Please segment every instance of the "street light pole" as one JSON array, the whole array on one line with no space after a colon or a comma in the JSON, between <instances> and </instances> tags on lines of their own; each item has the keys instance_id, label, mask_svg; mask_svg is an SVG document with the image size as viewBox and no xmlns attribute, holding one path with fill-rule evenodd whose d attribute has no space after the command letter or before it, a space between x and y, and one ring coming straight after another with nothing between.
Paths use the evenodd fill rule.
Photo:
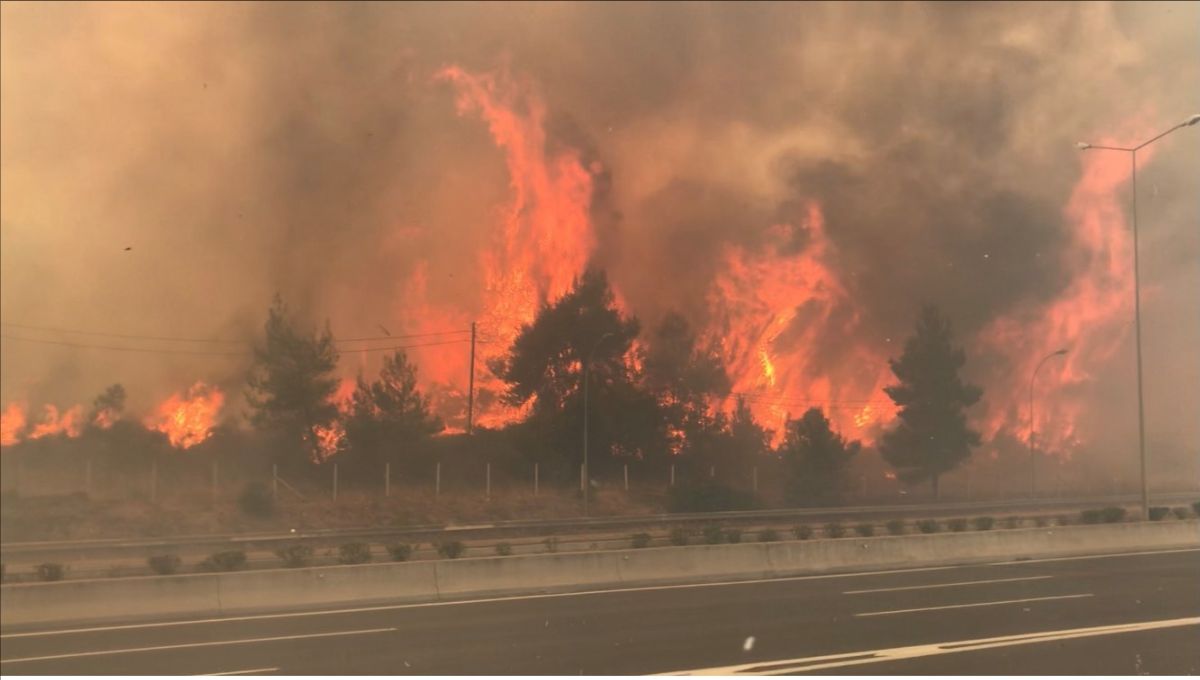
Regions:
<instances>
[{"instance_id":1,"label":"street light pole","mask_svg":"<svg viewBox=\"0 0 1200 680\"><path fill-rule=\"evenodd\" d=\"M1137 151L1183 127L1192 126L1200 121L1200 114L1194 114L1185 121L1134 147L1112 147L1081 142L1076 145L1082 151L1093 149L1125 152L1130 154L1131 161L1132 216L1133 230L1135 295L1135 326L1136 372L1138 408L1138 432L1143 520L1149 520L1149 496L1147 472L1147 459L1144 437L1144 413L1142 363L1140 309L1140 282L1138 240L1136 167Z\"/></svg>"},{"instance_id":2,"label":"street light pole","mask_svg":"<svg viewBox=\"0 0 1200 680\"><path fill-rule=\"evenodd\" d=\"M1036 451L1034 441L1035 432L1034 421L1034 383L1038 372L1048 360L1056 356L1061 356L1067 354L1067 349L1063 348L1047 355L1040 360L1031 376L1029 393L1030 397L1029 406L1029 434L1030 480L1030 498L1036 497Z\"/></svg>"},{"instance_id":3,"label":"street light pole","mask_svg":"<svg viewBox=\"0 0 1200 680\"><path fill-rule=\"evenodd\" d=\"M588 516L589 506L590 477L588 466L588 402L590 367L592 359L600 344L615 333L609 332L602 335L594 344L583 365L584 380L583 403L583 465L581 470L583 487L583 510L584 516Z\"/></svg>"}]
</instances>

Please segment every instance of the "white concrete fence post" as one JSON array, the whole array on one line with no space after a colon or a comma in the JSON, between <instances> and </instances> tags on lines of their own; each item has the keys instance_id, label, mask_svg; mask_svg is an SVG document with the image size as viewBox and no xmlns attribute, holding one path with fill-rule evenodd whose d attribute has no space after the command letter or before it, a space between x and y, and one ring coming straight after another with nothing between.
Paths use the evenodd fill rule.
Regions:
<instances>
[{"instance_id":1,"label":"white concrete fence post","mask_svg":"<svg viewBox=\"0 0 1200 680\"><path fill-rule=\"evenodd\" d=\"M672 463L670 467L670 486L673 487L675 486L675 465Z\"/></svg>"},{"instance_id":2,"label":"white concrete fence post","mask_svg":"<svg viewBox=\"0 0 1200 680\"><path fill-rule=\"evenodd\" d=\"M534 474L533 479L534 484L533 487L533 491L535 498L539 492L539 464L535 462L533 470Z\"/></svg>"},{"instance_id":3,"label":"white concrete fence post","mask_svg":"<svg viewBox=\"0 0 1200 680\"><path fill-rule=\"evenodd\" d=\"M485 498L490 501L491 493L491 485L490 462L485 464Z\"/></svg>"},{"instance_id":4,"label":"white concrete fence post","mask_svg":"<svg viewBox=\"0 0 1200 680\"><path fill-rule=\"evenodd\" d=\"M215 459L212 464L211 479L211 496L215 499L219 496L219 462Z\"/></svg>"},{"instance_id":5,"label":"white concrete fence post","mask_svg":"<svg viewBox=\"0 0 1200 680\"><path fill-rule=\"evenodd\" d=\"M759 492L758 491L758 475L757 466L752 467L752 488L755 493Z\"/></svg>"},{"instance_id":6,"label":"white concrete fence post","mask_svg":"<svg viewBox=\"0 0 1200 680\"><path fill-rule=\"evenodd\" d=\"M435 464L435 498L440 497L440 485L441 473L440 475L441 466L440 461Z\"/></svg>"},{"instance_id":7,"label":"white concrete fence post","mask_svg":"<svg viewBox=\"0 0 1200 680\"><path fill-rule=\"evenodd\" d=\"M92 461L89 457L85 462L85 492L90 496L92 492Z\"/></svg>"},{"instance_id":8,"label":"white concrete fence post","mask_svg":"<svg viewBox=\"0 0 1200 680\"><path fill-rule=\"evenodd\" d=\"M629 472L628 465L627 462L624 466L624 490L627 492L629 489Z\"/></svg>"},{"instance_id":9,"label":"white concrete fence post","mask_svg":"<svg viewBox=\"0 0 1200 680\"><path fill-rule=\"evenodd\" d=\"M157 462L153 460L151 464L150 485L150 496L151 502L156 502L157 498Z\"/></svg>"},{"instance_id":10,"label":"white concrete fence post","mask_svg":"<svg viewBox=\"0 0 1200 680\"><path fill-rule=\"evenodd\" d=\"M390 497L390 462L385 463L384 480L384 485L385 497Z\"/></svg>"},{"instance_id":11,"label":"white concrete fence post","mask_svg":"<svg viewBox=\"0 0 1200 680\"><path fill-rule=\"evenodd\" d=\"M332 481L332 500L335 501L337 500L338 490L338 464L334 462L333 466Z\"/></svg>"},{"instance_id":12,"label":"white concrete fence post","mask_svg":"<svg viewBox=\"0 0 1200 680\"><path fill-rule=\"evenodd\" d=\"M272 464L272 497L273 501L277 501L278 497L278 477L277 464Z\"/></svg>"}]
</instances>

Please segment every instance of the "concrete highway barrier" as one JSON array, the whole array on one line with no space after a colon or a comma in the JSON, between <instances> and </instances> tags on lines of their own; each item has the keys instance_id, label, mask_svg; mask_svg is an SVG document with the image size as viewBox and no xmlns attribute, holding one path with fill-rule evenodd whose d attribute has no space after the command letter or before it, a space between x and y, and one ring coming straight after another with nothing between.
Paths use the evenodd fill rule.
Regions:
<instances>
[{"instance_id":1,"label":"concrete highway barrier","mask_svg":"<svg viewBox=\"0 0 1200 680\"><path fill-rule=\"evenodd\" d=\"M463 599L473 597L600 589L624 586L748 579L907 566L924 566L1191 547L1200 547L1200 520L1188 520L936 534L654 548L343 566L186 575L86 580L0 586L0 626L18 627L178 616L206 617L261 611Z\"/></svg>"}]
</instances>

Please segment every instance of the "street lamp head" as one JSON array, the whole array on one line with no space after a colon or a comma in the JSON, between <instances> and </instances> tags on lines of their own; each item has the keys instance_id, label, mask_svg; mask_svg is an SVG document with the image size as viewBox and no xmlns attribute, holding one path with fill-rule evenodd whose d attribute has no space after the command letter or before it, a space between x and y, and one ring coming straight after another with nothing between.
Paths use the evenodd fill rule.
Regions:
<instances>
[{"instance_id":1,"label":"street lamp head","mask_svg":"<svg viewBox=\"0 0 1200 680\"><path fill-rule=\"evenodd\" d=\"M1076 145L1079 150L1087 150L1093 147L1091 144L1086 142L1077 142Z\"/></svg>"},{"instance_id":2,"label":"street lamp head","mask_svg":"<svg viewBox=\"0 0 1200 680\"><path fill-rule=\"evenodd\" d=\"M1194 114L1185 121L1184 126L1190 126L1194 125L1200 121L1200 114Z\"/></svg>"}]
</instances>

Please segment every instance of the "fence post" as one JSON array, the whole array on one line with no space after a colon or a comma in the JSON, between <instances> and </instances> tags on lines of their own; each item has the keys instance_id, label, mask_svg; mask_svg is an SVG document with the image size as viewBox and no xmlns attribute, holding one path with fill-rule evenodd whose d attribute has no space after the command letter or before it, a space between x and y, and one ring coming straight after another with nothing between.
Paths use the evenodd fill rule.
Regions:
<instances>
[{"instance_id":1,"label":"fence post","mask_svg":"<svg viewBox=\"0 0 1200 680\"><path fill-rule=\"evenodd\" d=\"M89 457L85 462L85 493L90 496L92 492L92 461Z\"/></svg>"},{"instance_id":2,"label":"fence post","mask_svg":"<svg viewBox=\"0 0 1200 680\"><path fill-rule=\"evenodd\" d=\"M539 464L535 461L534 468L534 496L536 497L539 492Z\"/></svg>"},{"instance_id":3,"label":"fence post","mask_svg":"<svg viewBox=\"0 0 1200 680\"><path fill-rule=\"evenodd\" d=\"M714 479L715 477L715 465L711 465L713 466L710 466L710 479Z\"/></svg>"},{"instance_id":4,"label":"fence post","mask_svg":"<svg viewBox=\"0 0 1200 680\"><path fill-rule=\"evenodd\" d=\"M485 464L485 498L490 500L491 481L490 468L490 462Z\"/></svg>"},{"instance_id":5,"label":"fence post","mask_svg":"<svg viewBox=\"0 0 1200 680\"><path fill-rule=\"evenodd\" d=\"M435 472L435 498L440 497L440 470L441 466L440 461L436 463Z\"/></svg>"},{"instance_id":6,"label":"fence post","mask_svg":"<svg viewBox=\"0 0 1200 680\"><path fill-rule=\"evenodd\" d=\"M332 489L332 500L335 501L337 500L338 490L338 464L334 462L333 466Z\"/></svg>"},{"instance_id":7,"label":"fence post","mask_svg":"<svg viewBox=\"0 0 1200 680\"><path fill-rule=\"evenodd\" d=\"M277 464L272 464L272 500L277 502L278 490L278 483Z\"/></svg>"},{"instance_id":8,"label":"fence post","mask_svg":"<svg viewBox=\"0 0 1200 680\"><path fill-rule=\"evenodd\" d=\"M629 490L629 482L628 465L627 462L624 466L624 490L627 491Z\"/></svg>"},{"instance_id":9,"label":"fence post","mask_svg":"<svg viewBox=\"0 0 1200 680\"><path fill-rule=\"evenodd\" d=\"M386 462L385 465L384 485L385 489L385 497L390 497L390 462Z\"/></svg>"},{"instance_id":10,"label":"fence post","mask_svg":"<svg viewBox=\"0 0 1200 680\"><path fill-rule=\"evenodd\" d=\"M219 494L219 462L214 459L212 466L212 471L211 490L213 498L216 499Z\"/></svg>"},{"instance_id":11,"label":"fence post","mask_svg":"<svg viewBox=\"0 0 1200 680\"><path fill-rule=\"evenodd\" d=\"M752 488L755 493L759 492L758 491L758 477L757 466L752 467Z\"/></svg>"},{"instance_id":12,"label":"fence post","mask_svg":"<svg viewBox=\"0 0 1200 680\"><path fill-rule=\"evenodd\" d=\"M670 467L670 486L673 487L675 486L675 465L673 462Z\"/></svg>"},{"instance_id":13,"label":"fence post","mask_svg":"<svg viewBox=\"0 0 1200 680\"><path fill-rule=\"evenodd\" d=\"M156 502L157 496L157 461L152 461L151 466L151 485L150 492L151 502Z\"/></svg>"},{"instance_id":14,"label":"fence post","mask_svg":"<svg viewBox=\"0 0 1200 680\"><path fill-rule=\"evenodd\" d=\"M586 468L582 463L580 466L580 489L581 493L586 493L587 482L586 475Z\"/></svg>"}]
</instances>

